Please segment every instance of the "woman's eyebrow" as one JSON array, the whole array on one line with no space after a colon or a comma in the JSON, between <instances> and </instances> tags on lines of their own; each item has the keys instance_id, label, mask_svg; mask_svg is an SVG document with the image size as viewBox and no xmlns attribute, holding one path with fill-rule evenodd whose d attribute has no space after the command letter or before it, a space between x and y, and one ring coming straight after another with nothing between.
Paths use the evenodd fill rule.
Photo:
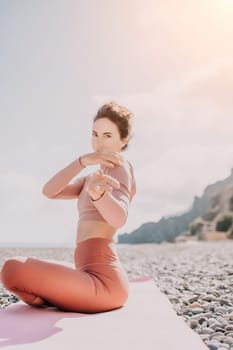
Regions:
<instances>
[{"instance_id":1,"label":"woman's eyebrow","mask_svg":"<svg viewBox=\"0 0 233 350\"><path fill-rule=\"evenodd\" d=\"M105 132L102 134L113 134L110 132ZM97 133L94 129L93 132Z\"/></svg>"}]
</instances>

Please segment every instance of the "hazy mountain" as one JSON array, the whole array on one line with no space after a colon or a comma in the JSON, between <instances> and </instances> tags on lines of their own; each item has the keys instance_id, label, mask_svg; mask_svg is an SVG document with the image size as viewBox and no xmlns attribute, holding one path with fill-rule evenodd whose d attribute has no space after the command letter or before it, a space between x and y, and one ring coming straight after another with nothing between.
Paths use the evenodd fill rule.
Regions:
<instances>
[{"instance_id":1,"label":"hazy mountain","mask_svg":"<svg viewBox=\"0 0 233 350\"><path fill-rule=\"evenodd\" d=\"M206 187L201 197L195 196L191 208L182 214L173 216L163 217L157 222L148 222L143 224L137 229L129 233L125 233L118 236L118 243L149 243L154 242L159 243L163 241L169 241L173 242L176 237L185 232L189 231L189 226L193 221L193 220L202 216L207 213L213 206L213 200L219 192L222 199L221 204L220 211L224 212L228 206L229 196L226 196L226 192L233 191L233 169L232 167L230 176L222 180L220 180ZM224 197L221 193L225 193ZM227 199L228 203L225 203Z\"/></svg>"}]
</instances>

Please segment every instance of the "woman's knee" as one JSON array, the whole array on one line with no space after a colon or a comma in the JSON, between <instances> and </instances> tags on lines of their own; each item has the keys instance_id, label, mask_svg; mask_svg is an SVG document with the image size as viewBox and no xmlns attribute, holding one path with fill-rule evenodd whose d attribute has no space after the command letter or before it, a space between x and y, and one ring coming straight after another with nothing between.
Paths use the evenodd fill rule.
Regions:
<instances>
[{"instance_id":1,"label":"woman's knee","mask_svg":"<svg viewBox=\"0 0 233 350\"><path fill-rule=\"evenodd\" d=\"M4 286L9 289L13 287L14 287L15 279L16 275L18 274L19 270L21 264L24 263L27 258L20 256L16 256L6 260L3 265L1 272L1 281Z\"/></svg>"}]
</instances>

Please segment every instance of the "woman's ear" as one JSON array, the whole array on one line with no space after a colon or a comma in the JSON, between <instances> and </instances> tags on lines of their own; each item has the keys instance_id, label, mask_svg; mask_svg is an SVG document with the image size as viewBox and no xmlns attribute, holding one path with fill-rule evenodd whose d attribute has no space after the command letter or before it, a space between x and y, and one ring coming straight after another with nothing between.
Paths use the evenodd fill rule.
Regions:
<instances>
[{"instance_id":1,"label":"woman's ear","mask_svg":"<svg viewBox=\"0 0 233 350\"><path fill-rule=\"evenodd\" d=\"M122 147L126 145L127 145L128 141L128 137L126 137L120 140L123 142Z\"/></svg>"}]
</instances>

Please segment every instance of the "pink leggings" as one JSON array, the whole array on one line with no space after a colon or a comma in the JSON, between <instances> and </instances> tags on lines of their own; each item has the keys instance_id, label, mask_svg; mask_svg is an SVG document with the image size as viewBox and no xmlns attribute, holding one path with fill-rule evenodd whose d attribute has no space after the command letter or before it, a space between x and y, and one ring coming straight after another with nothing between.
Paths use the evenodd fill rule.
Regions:
<instances>
[{"instance_id":1,"label":"pink leggings","mask_svg":"<svg viewBox=\"0 0 233 350\"><path fill-rule=\"evenodd\" d=\"M75 249L74 256L74 265L70 263L55 262L52 260L42 260L30 257L13 257L5 261L1 273L1 278L3 286L28 304L34 306L50 305L66 311L93 313L115 309L123 306L128 297L129 289L129 281L126 272L120 262L114 242L108 239L99 237L95 237L79 242Z\"/></svg>"}]
</instances>

